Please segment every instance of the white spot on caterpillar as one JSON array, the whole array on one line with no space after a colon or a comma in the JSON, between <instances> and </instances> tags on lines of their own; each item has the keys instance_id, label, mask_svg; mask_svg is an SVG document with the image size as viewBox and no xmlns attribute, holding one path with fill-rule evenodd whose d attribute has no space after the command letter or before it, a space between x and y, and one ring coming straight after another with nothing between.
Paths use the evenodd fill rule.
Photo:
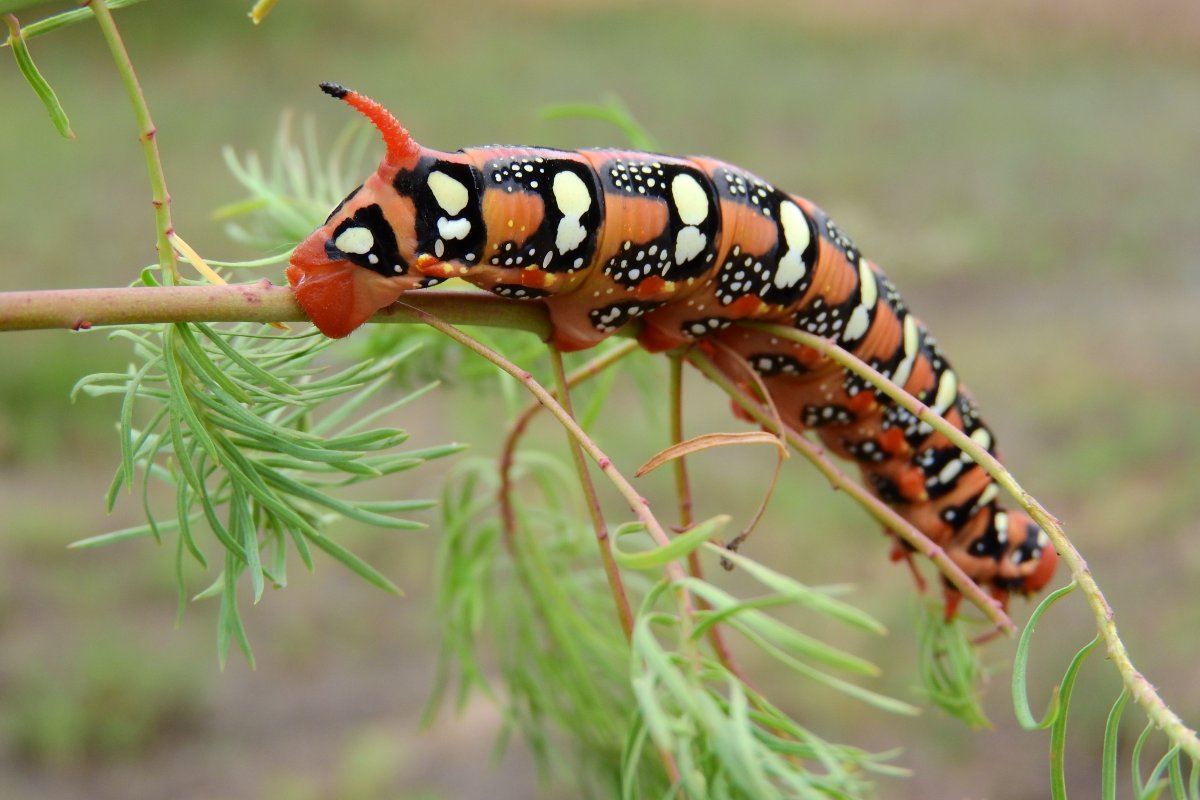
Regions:
<instances>
[{"instance_id":1,"label":"white spot on caterpillar","mask_svg":"<svg viewBox=\"0 0 1200 800\"><path fill-rule=\"evenodd\" d=\"M334 241L334 246L343 253L360 255L368 253L374 246L374 238L372 232L366 227L357 226L348 228L336 237Z\"/></svg>"},{"instance_id":2,"label":"white spot on caterpillar","mask_svg":"<svg viewBox=\"0 0 1200 800\"><path fill-rule=\"evenodd\" d=\"M993 522L997 533L997 540L1001 546L1006 546L1008 539L1009 518L1007 512L997 512L994 516Z\"/></svg>"},{"instance_id":3,"label":"white spot on caterpillar","mask_svg":"<svg viewBox=\"0 0 1200 800\"><path fill-rule=\"evenodd\" d=\"M463 219L449 220L444 217L440 217L437 222L438 232L443 238L459 240L464 238L469 234L471 226L470 221L464 218Z\"/></svg>"},{"instance_id":4,"label":"white spot on caterpillar","mask_svg":"<svg viewBox=\"0 0 1200 800\"><path fill-rule=\"evenodd\" d=\"M367 255L367 259L370 264L375 265L379 263L379 258L375 253L370 253Z\"/></svg>"},{"instance_id":5,"label":"white spot on caterpillar","mask_svg":"<svg viewBox=\"0 0 1200 800\"><path fill-rule=\"evenodd\" d=\"M553 195L563 217L559 222L555 244L559 252L564 254L578 247L586 237L587 231L579 220L591 207L591 196L582 180L574 172L562 171L555 175L552 184Z\"/></svg>"},{"instance_id":6,"label":"white spot on caterpillar","mask_svg":"<svg viewBox=\"0 0 1200 800\"><path fill-rule=\"evenodd\" d=\"M556 238L556 246L560 253L564 254L576 248L586 237L586 230L580 223L578 217L564 217L559 223Z\"/></svg>"},{"instance_id":7,"label":"white spot on caterpillar","mask_svg":"<svg viewBox=\"0 0 1200 800\"><path fill-rule=\"evenodd\" d=\"M987 505L993 501L998 494L998 486L994 483L990 483L987 487L981 494L975 504L975 508L979 508Z\"/></svg>"},{"instance_id":8,"label":"white spot on caterpillar","mask_svg":"<svg viewBox=\"0 0 1200 800\"><path fill-rule=\"evenodd\" d=\"M780 221L788 250L779 258L773 282L776 287L782 289L794 286L805 277L806 267L802 258L803 252L808 248L811 236L807 220L799 207L791 201L784 201L780 206Z\"/></svg>"},{"instance_id":9,"label":"white spot on caterpillar","mask_svg":"<svg viewBox=\"0 0 1200 800\"><path fill-rule=\"evenodd\" d=\"M939 482L944 485L951 483L961 472L964 465L959 459L953 459L942 468L937 477Z\"/></svg>"},{"instance_id":10,"label":"white spot on caterpillar","mask_svg":"<svg viewBox=\"0 0 1200 800\"><path fill-rule=\"evenodd\" d=\"M445 249L445 245L443 239L439 239L435 241L434 250L434 255L440 259L444 255Z\"/></svg>"},{"instance_id":11,"label":"white spot on caterpillar","mask_svg":"<svg viewBox=\"0 0 1200 800\"><path fill-rule=\"evenodd\" d=\"M683 264L699 255L704 249L707 239L706 235L702 233L694 226L690 225L680 230L676 237L675 260L677 264Z\"/></svg>"},{"instance_id":12,"label":"white spot on caterpillar","mask_svg":"<svg viewBox=\"0 0 1200 800\"><path fill-rule=\"evenodd\" d=\"M992 438L990 432L985 428L980 427L970 434L970 438L986 450L990 449L992 442Z\"/></svg>"},{"instance_id":13,"label":"white spot on caterpillar","mask_svg":"<svg viewBox=\"0 0 1200 800\"><path fill-rule=\"evenodd\" d=\"M854 308L844 329L841 337L843 341L855 341L861 338L868 330L870 319L866 307L859 305Z\"/></svg>"},{"instance_id":14,"label":"white spot on caterpillar","mask_svg":"<svg viewBox=\"0 0 1200 800\"><path fill-rule=\"evenodd\" d=\"M688 226L698 225L706 219L709 213L709 204L707 196L703 189L693 176L682 172L674 177L671 185L672 197L681 220Z\"/></svg>"}]
</instances>

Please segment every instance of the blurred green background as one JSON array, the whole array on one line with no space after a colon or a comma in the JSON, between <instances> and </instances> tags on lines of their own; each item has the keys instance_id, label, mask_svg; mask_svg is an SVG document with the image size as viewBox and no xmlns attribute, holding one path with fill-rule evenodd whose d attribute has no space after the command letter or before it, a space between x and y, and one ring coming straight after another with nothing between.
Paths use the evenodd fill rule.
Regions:
<instances>
[{"instance_id":1,"label":"blurred green background","mask_svg":"<svg viewBox=\"0 0 1200 800\"><path fill-rule=\"evenodd\" d=\"M821 204L896 281L970 384L1019 479L1064 521L1110 597L1136 661L1185 720L1200 721L1200 262L1200 7L1190 0L1022 2L820 3L402 2L283 2L258 29L245 20L248 0L158 0L117 13L157 123L177 227L200 252L217 258L252 255L230 242L210 211L242 194L220 163L220 147L267 150L285 108L314 116L328 142L348 116L314 89L321 80L345 82L387 104L425 145L446 149L498 141L573 147L621 143L614 131L591 122L542 122L539 108L617 94L669 152L704 152L742 165ZM124 369L126 350L98 333L3 334L0 367L0 798L399 798L572 797L570 788L541 789L521 748L492 763L497 712L481 703L421 733L416 718L430 684L437 631L431 623L430 565L437 535L351 533L353 543L408 591L406 599L387 598L326 561L245 614L260 666L254 673L236 658L219 673L212 634L215 605L198 604L175 629L170 549L141 543L88 552L65 551L67 542L139 521L134 502L105 518L102 497L117 458L114 402L68 399L68 389L83 373ZM0 237L4 243L0 290L122 285L154 257L148 188L127 102L95 26L86 23L31 42L35 58L63 101L79 139L60 140L13 64L0 62ZM917 720L888 718L794 684L774 687L773 697L819 729L878 750L901 745L916 777L882 785L883 798L1044 798L1046 737L1019 733L1008 710L1007 667L1013 643L994 642L983 653L995 670L987 701L996 729L971 734L933 709ZM888 668L878 688L915 699L912 583L865 515L796 459L748 553L809 582L854 581L862 604L893 630L887 642L854 642L858 651ZM498 435L488 400L457 391L401 418L418 442L472 441L476 453L494 453ZM1098 660L1085 669L1067 762L1073 797L1097 796L1099 734L1115 682ZM702 515L745 507L772 466L755 450L694 459ZM666 443L665 406L642 417L615 395L597 440L631 468ZM1089 631L1079 602L1054 613L1036 649L1038 703ZM689 431L735 429L722 398L693 375L688 383ZM429 497L445 464L375 493ZM668 499L665 479L646 491Z\"/></svg>"}]
</instances>

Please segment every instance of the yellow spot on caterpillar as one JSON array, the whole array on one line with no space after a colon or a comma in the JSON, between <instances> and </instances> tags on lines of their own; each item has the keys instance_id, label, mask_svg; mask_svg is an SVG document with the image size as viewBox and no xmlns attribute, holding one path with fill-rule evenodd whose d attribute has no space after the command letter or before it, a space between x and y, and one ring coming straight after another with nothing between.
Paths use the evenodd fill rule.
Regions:
<instances>
[{"instance_id":1,"label":"yellow spot on caterpillar","mask_svg":"<svg viewBox=\"0 0 1200 800\"><path fill-rule=\"evenodd\" d=\"M809 245L811 238L807 220L800 208L794 203L787 201L780 206L780 220L784 235L784 241L788 249L778 262L773 282L776 287L781 289L795 286L806 274L807 268L802 259L802 254Z\"/></svg>"},{"instance_id":2,"label":"yellow spot on caterpillar","mask_svg":"<svg viewBox=\"0 0 1200 800\"><path fill-rule=\"evenodd\" d=\"M455 216L465 208L469 199L468 189L460 182L443 172L435 170L428 174L428 185L440 207L450 215Z\"/></svg>"},{"instance_id":3,"label":"yellow spot on caterpillar","mask_svg":"<svg viewBox=\"0 0 1200 800\"><path fill-rule=\"evenodd\" d=\"M957 377L951 369L945 369L940 378L934 404L932 408L933 412L939 415L944 414L951 406L957 396Z\"/></svg>"},{"instance_id":4,"label":"yellow spot on caterpillar","mask_svg":"<svg viewBox=\"0 0 1200 800\"><path fill-rule=\"evenodd\" d=\"M695 178L685 172L675 176L672 183L672 195L681 220L688 226L697 226L707 218L709 211L709 205L707 196L702 188Z\"/></svg>"}]
</instances>

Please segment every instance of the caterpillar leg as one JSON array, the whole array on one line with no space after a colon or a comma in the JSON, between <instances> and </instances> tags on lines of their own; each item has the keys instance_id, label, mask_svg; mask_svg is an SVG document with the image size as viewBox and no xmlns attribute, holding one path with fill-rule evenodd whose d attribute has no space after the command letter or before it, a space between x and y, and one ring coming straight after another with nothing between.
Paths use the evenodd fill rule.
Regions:
<instances>
[{"instance_id":1,"label":"caterpillar leg","mask_svg":"<svg viewBox=\"0 0 1200 800\"><path fill-rule=\"evenodd\" d=\"M956 588L947 584L943 584L944 608L944 621L949 622L954 619L963 596Z\"/></svg>"},{"instance_id":2,"label":"caterpillar leg","mask_svg":"<svg viewBox=\"0 0 1200 800\"><path fill-rule=\"evenodd\" d=\"M884 534L893 540L893 547L888 557L893 563L904 561L912 575L918 592L924 594L928 588L927 582L921 573L913 557L914 553L913 549L909 546L892 531L885 527Z\"/></svg>"}]
</instances>

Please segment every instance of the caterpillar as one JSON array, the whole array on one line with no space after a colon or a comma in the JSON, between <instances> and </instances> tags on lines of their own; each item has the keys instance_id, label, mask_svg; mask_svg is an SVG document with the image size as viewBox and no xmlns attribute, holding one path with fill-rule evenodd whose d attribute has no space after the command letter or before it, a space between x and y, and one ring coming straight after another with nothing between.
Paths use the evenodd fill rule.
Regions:
<instances>
[{"instance_id":1,"label":"caterpillar","mask_svg":"<svg viewBox=\"0 0 1200 800\"><path fill-rule=\"evenodd\" d=\"M635 319L640 321L639 342L652 353L697 343L708 350L721 372L744 384L748 366L756 372L787 424L814 430L829 450L857 464L870 490L936 543L977 583L1005 604L1010 593L1031 594L1049 583L1058 559L1044 532L1024 513L1002 509L994 481L955 445L862 380L809 348L736 323L765 320L828 337L883 373L994 455L996 442L933 336L908 309L893 284L824 212L806 199L786 193L747 171L708 157L679 157L614 149L568 150L493 145L444 153L419 146L389 111L365 96L332 83L320 86L366 116L381 132L387 151L378 169L336 207L323 225L295 249L286 272L299 304L324 335L344 337L403 293L456 277L503 297L544 302L553 325L552 343L566 352L591 347ZM947 614L953 616L959 595L947 588Z\"/></svg>"}]
</instances>

